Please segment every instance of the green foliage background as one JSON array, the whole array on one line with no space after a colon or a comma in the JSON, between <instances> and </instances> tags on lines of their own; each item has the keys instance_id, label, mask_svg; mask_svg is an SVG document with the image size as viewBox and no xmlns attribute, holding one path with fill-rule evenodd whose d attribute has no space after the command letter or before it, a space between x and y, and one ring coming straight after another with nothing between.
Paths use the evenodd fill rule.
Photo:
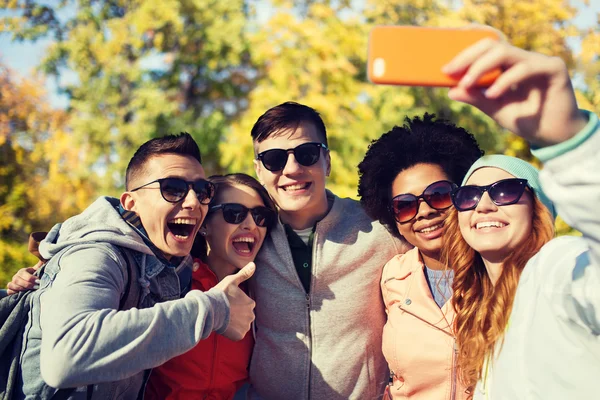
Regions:
<instances>
[{"instance_id":1,"label":"green foliage background","mask_svg":"<svg viewBox=\"0 0 600 400\"><path fill-rule=\"evenodd\" d=\"M469 106L449 101L443 89L374 86L366 81L366 51L369 31L374 25L412 24L432 26L462 26L469 23L489 24L503 31L511 42L523 48L562 56L582 84L577 94L582 108L600 111L600 62L600 31L596 28L582 30L573 25L577 5L585 12L586 1L550 0L525 1L509 0L353 0L254 1L246 0L74 0L70 1L0 0L4 12L0 21L2 32L20 42L51 38L53 44L40 56L39 77L32 81L18 77L17 73L0 65L0 284L4 284L17 269L35 262L24 246L29 231L49 229L53 224L81 210L99 194L117 195L122 188L124 167L134 150L144 141L168 132L189 131L200 144L207 172L245 171L252 174L250 127L265 110L288 99L308 104L321 112L328 128L333 166L328 188L343 196L356 196L357 166L370 142L409 116L433 112L471 130L488 153L504 153L532 160L527 143L500 129L488 118ZM77 77L60 87L70 100L66 110L53 110L41 89L44 79L68 75ZM570 233L569 227L559 221L559 233ZM568 43L571 38L582 47L576 51Z\"/></svg>"}]
</instances>

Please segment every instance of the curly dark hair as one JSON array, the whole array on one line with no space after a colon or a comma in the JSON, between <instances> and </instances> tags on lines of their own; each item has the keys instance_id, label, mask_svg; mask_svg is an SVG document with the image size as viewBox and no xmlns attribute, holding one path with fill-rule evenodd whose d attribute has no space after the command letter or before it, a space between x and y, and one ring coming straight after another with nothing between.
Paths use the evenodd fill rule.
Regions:
<instances>
[{"instance_id":1,"label":"curly dark hair","mask_svg":"<svg viewBox=\"0 0 600 400\"><path fill-rule=\"evenodd\" d=\"M473 135L465 130L443 119L436 119L434 114L425 113L423 117L405 118L403 127L397 126L371 143L363 160L358 164L359 178L358 195L365 210L371 218L380 222L395 236L400 237L395 220L390 208L392 183L400 172L413 166L422 163L439 165L452 181L459 185L470 167L484 153L479 147Z\"/></svg>"}]
</instances>

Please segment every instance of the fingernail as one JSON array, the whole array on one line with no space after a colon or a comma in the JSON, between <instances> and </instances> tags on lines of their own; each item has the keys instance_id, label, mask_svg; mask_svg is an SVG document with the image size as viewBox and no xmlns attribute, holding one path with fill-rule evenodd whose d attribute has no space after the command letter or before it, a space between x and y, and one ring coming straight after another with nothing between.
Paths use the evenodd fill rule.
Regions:
<instances>
[{"instance_id":1,"label":"fingernail","mask_svg":"<svg viewBox=\"0 0 600 400\"><path fill-rule=\"evenodd\" d=\"M465 86L471 86L473 82L473 78L469 75L466 75L460 80L459 85L464 87Z\"/></svg>"},{"instance_id":2,"label":"fingernail","mask_svg":"<svg viewBox=\"0 0 600 400\"><path fill-rule=\"evenodd\" d=\"M36 279L35 282L35 284L40 284L40 279Z\"/></svg>"},{"instance_id":3,"label":"fingernail","mask_svg":"<svg viewBox=\"0 0 600 400\"><path fill-rule=\"evenodd\" d=\"M495 88L491 87L484 90L483 93L486 98L491 98L491 99L495 98L497 94Z\"/></svg>"},{"instance_id":4,"label":"fingernail","mask_svg":"<svg viewBox=\"0 0 600 400\"><path fill-rule=\"evenodd\" d=\"M40 286L38 285L34 285L33 288L35 290L39 289Z\"/></svg>"}]
</instances>

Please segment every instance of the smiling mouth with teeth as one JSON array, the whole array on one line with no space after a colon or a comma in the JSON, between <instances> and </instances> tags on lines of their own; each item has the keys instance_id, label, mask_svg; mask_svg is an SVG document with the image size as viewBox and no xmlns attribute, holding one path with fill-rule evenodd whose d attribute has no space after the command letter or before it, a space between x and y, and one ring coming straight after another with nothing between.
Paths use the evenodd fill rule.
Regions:
<instances>
[{"instance_id":1,"label":"smiling mouth with teeth","mask_svg":"<svg viewBox=\"0 0 600 400\"><path fill-rule=\"evenodd\" d=\"M310 185L312 183L308 182L307 183L288 185L287 185L280 187L285 191L294 191L298 190L307 189Z\"/></svg>"},{"instance_id":2,"label":"smiling mouth with teeth","mask_svg":"<svg viewBox=\"0 0 600 400\"><path fill-rule=\"evenodd\" d=\"M507 225L503 223L498 221L487 221L485 222L480 222L476 224L476 229L481 229L493 227L491 228L501 228L506 226Z\"/></svg>"},{"instance_id":3,"label":"smiling mouth with teeth","mask_svg":"<svg viewBox=\"0 0 600 400\"><path fill-rule=\"evenodd\" d=\"M442 227L444 225L440 223L426 228L424 228L418 231L420 233L429 233L434 231Z\"/></svg>"},{"instance_id":4,"label":"smiling mouth with teeth","mask_svg":"<svg viewBox=\"0 0 600 400\"><path fill-rule=\"evenodd\" d=\"M254 248L255 244L255 239L251 237L239 237L234 239L233 239L232 243L234 248L239 252L245 254L251 254Z\"/></svg>"},{"instance_id":5,"label":"smiling mouth with teeth","mask_svg":"<svg viewBox=\"0 0 600 400\"><path fill-rule=\"evenodd\" d=\"M184 240L188 239L193 232L195 228L197 223L196 219L190 218L176 218L167 222L167 226L172 234L178 239Z\"/></svg>"}]
</instances>

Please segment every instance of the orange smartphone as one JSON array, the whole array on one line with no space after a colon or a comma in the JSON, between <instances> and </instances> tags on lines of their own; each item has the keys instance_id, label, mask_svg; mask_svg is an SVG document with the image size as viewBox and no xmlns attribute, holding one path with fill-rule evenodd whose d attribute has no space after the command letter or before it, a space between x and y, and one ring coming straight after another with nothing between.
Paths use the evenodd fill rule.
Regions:
<instances>
[{"instance_id":1,"label":"orange smartphone","mask_svg":"<svg viewBox=\"0 0 600 400\"><path fill-rule=\"evenodd\" d=\"M407 26L377 26L370 32L368 55L368 78L373 83L395 85L451 87L456 85L460 78L447 75L441 71L442 67L450 61L464 49L484 38L501 39L498 33L493 30L482 27L454 28L442 28ZM500 69L489 72L477 82L478 86L485 87L490 86L501 73Z\"/></svg>"}]
</instances>

